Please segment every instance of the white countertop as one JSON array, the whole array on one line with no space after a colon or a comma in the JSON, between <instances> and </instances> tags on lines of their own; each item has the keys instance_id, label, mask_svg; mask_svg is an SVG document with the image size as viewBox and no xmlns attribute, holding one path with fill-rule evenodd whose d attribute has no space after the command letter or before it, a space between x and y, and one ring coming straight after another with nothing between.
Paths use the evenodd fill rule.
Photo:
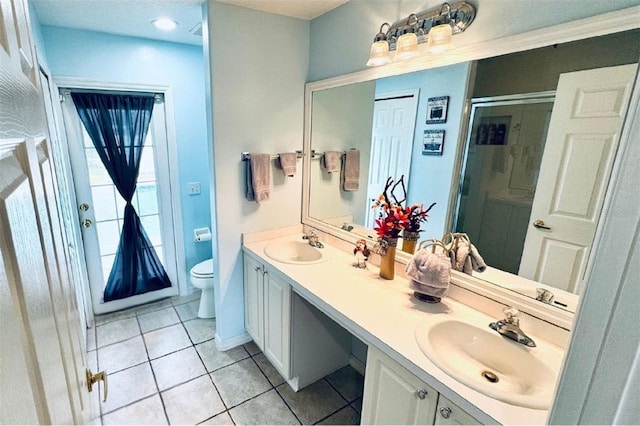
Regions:
<instances>
[{"instance_id":1,"label":"white countertop","mask_svg":"<svg viewBox=\"0 0 640 426\"><path fill-rule=\"evenodd\" d=\"M483 423L520 424L545 424L548 410L537 410L511 405L486 396L461 383L444 372L424 355L415 341L415 328L422 323L427 324L437 318L441 319L443 315L478 325L486 325L495 320L454 300L446 298L439 304L426 304L414 298L406 280L398 277L390 281L379 278L377 267L369 265L367 270L354 268L352 264L356 261L353 256L326 244L323 250L331 257L325 263L306 265L287 264L271 259L264 254L264 247L276 239L301 239L301 234L245 243L244 250L260 259L289 277L294 291L366 343L377 347L446 397ZM549 344L534 334L534 339L540 348L549 347L553 350L561 352L560 348Z\"/></svg>"}]
</instances>

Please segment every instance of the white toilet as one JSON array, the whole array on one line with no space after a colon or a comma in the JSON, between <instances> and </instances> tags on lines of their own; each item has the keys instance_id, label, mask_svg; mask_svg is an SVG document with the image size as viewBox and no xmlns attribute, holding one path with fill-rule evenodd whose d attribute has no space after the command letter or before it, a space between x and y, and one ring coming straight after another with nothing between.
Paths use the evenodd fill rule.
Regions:
<instances>
[{"instance_id":1,"label":"white toilet","mask_svg":"<svg viewBox=\"0 0 640 426\"><path fill-rule=\"evenodd\" d=\"M203 318L215 318L214 291L213 259L209 259L195 265L190 271L190 278L193 286L201 290L201 295L198 313L198 317Z\"/></svg>"}]
</instances>

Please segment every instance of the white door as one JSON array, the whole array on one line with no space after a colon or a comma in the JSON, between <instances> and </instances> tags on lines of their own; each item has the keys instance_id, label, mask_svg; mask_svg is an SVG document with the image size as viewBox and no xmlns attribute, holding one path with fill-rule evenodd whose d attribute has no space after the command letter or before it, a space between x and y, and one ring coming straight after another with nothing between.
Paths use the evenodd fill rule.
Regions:
<instances>
[{"instance_id":1,"label":"white door","mask_svg":"<svg viewBox=\"0 0 640 426\"><path fill-rule=\"evenodd\" d=\"M84 368L86 363L75 290L68 274L67 254L62 240L53 174L51 165L44 105L29 25L27 3L20 0L0 1L0 83L0 198L0 424L84 424L90 419Z\"/></svg>"},{"instance_id":2,"label":"white door","mask_svg":"<svg viewBox=\"0 0 640 426\"><path fill-rule=\"evenodd\" d=\"M121 231L125 204L98 156L97 152L78 115L68 89L62 89L62 108L70 156L83 240L84 254L88 272L93 309L96 314L111 312L178 294L177 273L172 214L164 104L159 97L155 104L148 132L142 152L137 187L132 203L150 240L172 283L171 287L105 303L103 299L104 290L115 258Z\"/></svg>"},{"instance_id":3,"label":"white door","mask_svg":"<svg viewBox=\"0 0 640 426\"><path fill-rule=\"evenodd\" d=\"M376 211L371 209L371 200L376 199L383 191L387 179L390 175L397 181L402 175L409 176L417 110L418 96L418 90L408 94L397 94L380 96L375 100L369 172L367 187L367 205L364 209L367 213L365 227L373 228L376 217Z\"/></svg>"},{"instance_id":4,"label":"white door","mask_svg":"<svg viewBox=\"0 0 640 426\"><path fill-rule=\"evenodd\" d=\"M571 292L576 292L583 275L602 207L637 66L634 64L562 74L559 81L547 139L543 156L519 273L522 276Z\"/></svg>"}]
</instances>

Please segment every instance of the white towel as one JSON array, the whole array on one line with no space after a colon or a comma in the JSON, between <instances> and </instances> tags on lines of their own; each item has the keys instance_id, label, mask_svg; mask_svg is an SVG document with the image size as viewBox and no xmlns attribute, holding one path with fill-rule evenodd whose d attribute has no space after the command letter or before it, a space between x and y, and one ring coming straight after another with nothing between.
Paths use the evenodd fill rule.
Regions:
<instances>
[{"instance_id":1,"label":"white towel","mask_svg":"<svg viewBox=\"0 0 640 426\"><path fill-rule=\"evenodd\" d=\"M296 172L297 158L297 154L294 152L290 152L288 153L279 153L279 160L280 166L285 176L291 177L295 176Z\"/></svg>"},{"instance_id":2,"label":"white towel","mask_svg":"<svg viewBox=\"0 0 640 426\"><path fill-rule=\"evenodd\" d=\"M338 151L326 151L323 156L322 161L323 159L323 164L325 168L329 174L341 171L340 170L340 161L341 153Z\"/></svg>"},{"instance_id":3,"label":"white towel","mask_svg":"<svg viewBox=\"0 0 640 426\"><path fill-rule=\"evenodd\" d=\"M341 176L342 180L342 187L344 191L357 191L359 188L360 162L360 150L347 150L345 153Z\"/></svg>"},{"instance_id":4,"label":"white towel","mask_svg":"<svg viewBox=\"0 0 640 426\"><path fill-rule=\"evenodd\" d=\"M435 297L442 297L446 296L448 292L451 274L451 264L448 256L443 253L433 253L430 249L422 248L415 253L410 261L406 266L405 271L410 279L410 287L415 291Z\"/></svg>"},{"instance_id":5,"label":"white towel","mask_svg":"<svg viewBox=\"0 0 640 426\"><path fill-rule=\"evenodd\" d=\"M271 174L271 155L259 153L257 154L252 153L250 156L247 187L247 199L254 200L258 203L268 200L270 196Z\"/></svg>"}]
</instances>

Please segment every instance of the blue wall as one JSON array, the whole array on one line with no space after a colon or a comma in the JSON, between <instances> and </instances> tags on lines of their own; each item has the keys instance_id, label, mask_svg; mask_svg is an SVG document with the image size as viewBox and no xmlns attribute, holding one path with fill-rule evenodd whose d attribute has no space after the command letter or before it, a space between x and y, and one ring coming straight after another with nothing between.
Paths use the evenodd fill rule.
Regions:
<instances>
[{"instance_id":1,"label":"blue wall","mask_svg":"<svg viewBox=\"0 0 640 426\"><path fill-rule=\"evenodd\" d=\"M65 76L110 82L158 85L170 85L173 90L175 123L182 211L184 247L186 260L185 271L195 264L211 256L212 249L210 243L194 243L193 238L193 228L211 226L209 187L209 158L206 128L204 59L201 46L173 43L87 31L47 26L41 26L41 37L43 41L49 68L54 77ZM201 195L187 195L187 182L200 181Z\"/></svg>"},{"instance_id":2,"label":"blue wall","mask_svg":"<svg viewBox=\"0 0 640 426\"><path fill-rule=\"evenodd\" d=\"M422 226L425 231L421 238L434 237L439 238L444 234L447 217L449 199L451 192L454 167L458 157L458 144L460 136L460 123L463 117L463 111L470 63L453 65L376 80L376 97L385 93L413 89L420 89L410 173L408 181L408 204L423 203L427 207L433 202L438 203L431 212L427 225ZM426 124L426 114L428 97L450 96L446 124ZM423 132L427 130L445 130L445 140L442 156L426 156L422 154Z\"/></svg>"}]
</instances>

